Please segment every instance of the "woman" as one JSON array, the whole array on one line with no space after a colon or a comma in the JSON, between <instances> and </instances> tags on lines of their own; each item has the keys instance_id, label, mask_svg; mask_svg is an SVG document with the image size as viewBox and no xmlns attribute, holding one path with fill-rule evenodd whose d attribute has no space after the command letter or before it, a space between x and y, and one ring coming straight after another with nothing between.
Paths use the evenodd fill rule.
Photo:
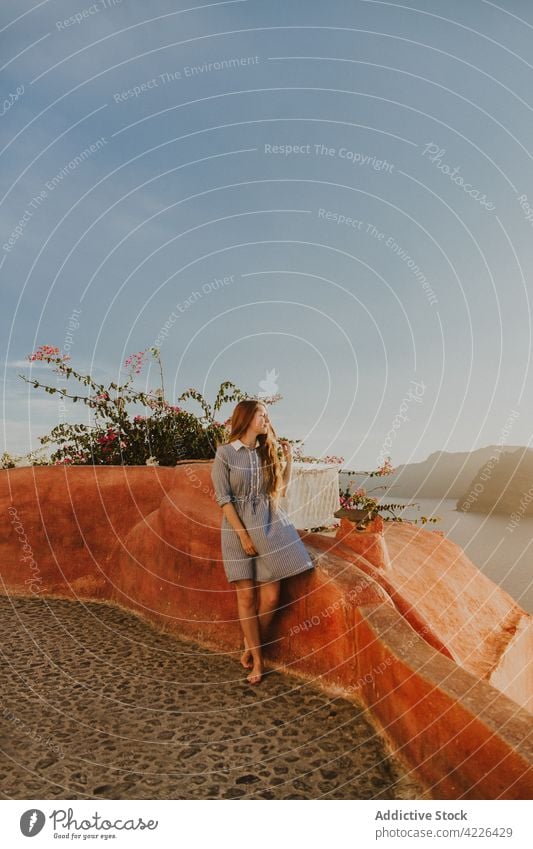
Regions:
<instances>
[{"instance_id":1,"label":"woman","mask_svg":"<svg viewBox=\"0 0 533 849\"><path fill-rule=\"evenodd\" d=\"M276 448L276 434L270 422L265 404L254 400L243 400L236 405L231 420L231 435L228 442L218 446L211 473L216 501L222 508L221 543L224 568L228 581L236 585L239 618L244 636L245 649L241 659L242 666L252 670L246 679L252 684L259 684L263 672L262 645L278 604L281 579L315 567L313 560L303 544L296 529L277 503L289 484L292 466L292 453L288 441L280 441L285 461L283 472Z\"/></svg>"}]
</instances>

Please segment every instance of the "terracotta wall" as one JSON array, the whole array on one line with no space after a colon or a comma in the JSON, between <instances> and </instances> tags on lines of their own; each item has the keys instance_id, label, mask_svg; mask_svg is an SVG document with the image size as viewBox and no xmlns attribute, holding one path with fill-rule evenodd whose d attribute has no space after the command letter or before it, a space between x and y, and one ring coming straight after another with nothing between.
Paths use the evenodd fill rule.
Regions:
<instances>
[{"instance_id":1,"label":"terracotta wall","mask_svg":"<svg viewBox=\"0 0 533 849\"><path fill-rule=\"evenodd\" d=\"M529 680L523 673L523 651L530 638L529 620L510 598L479 573L458 548L438 534L407 526L381 525L378 519L369 532L359 533L344 521L336 538L302 533L304 542L318 559L316 569L283 582L281 601L271 639L268 661L333 693L365 703L395 750L419 772L437 798L527 798L531 797L533 752L527 740L532 717L488 682L516 697L516 679L520 679L522 701L530 700ZM241 642L234 589L225 581L220 552L220 508L215 504L208 463L184 463L174 469L151 467L38 467L1 472L0 503L4 520L0 525L3 593L104 599L136 612L163 629L214 648L237 652Z\"/></svg>"},{"instance_id":2,"label":"terracotta wall","mask_svg":"<svg viewBox=\"0 0 533 849\"><path fill-rule=\"evenodd\" d=\"M343 555L386 589L402 616L431 644L463 668L488 681L529 711L533 711L533 619L504 591L478 570L460 547L439 533L429 532L421 527L405 523L385 523L379 516L371 527L374 533L354 533L352 523L343 520L337 536L347 548Z\"/></svg>"}]
</instances>

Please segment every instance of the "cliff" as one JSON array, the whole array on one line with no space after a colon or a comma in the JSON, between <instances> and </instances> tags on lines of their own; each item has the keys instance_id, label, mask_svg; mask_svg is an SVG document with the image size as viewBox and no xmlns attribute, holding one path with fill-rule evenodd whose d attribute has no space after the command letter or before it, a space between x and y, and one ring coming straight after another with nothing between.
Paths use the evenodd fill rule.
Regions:
<instances>
[{"instance_id":1,"label":"cliff","mask_svg":"<svg viewBox=\"0 0 533 849\"><path fill-rule=\"evenodd\" d=\"M394 472L381 480L390 488L391 501L395 496L416 499L427 498L459 498L469 486L469 484L491 458L502 452L500 446L487 446L470 452L452 452L438 451L431 454L423 461L398 466ZM357 476L346 477L346 481L364 483L366 478ZM375 480L366 479L366 485L371 486L375 484Z\"/></svg>"},{"instance_id":2,"label":"cliff","mask_svg":"<svg viewBox=\"0 0 533 849\"><path fill-rule=\"evenodd\" d=\"M514 521L533 517L533 449L521 448L513 452L504 452L488 460L478 470L459 496L456 507L461 511L487 514L496 513L512 517Z\"/></svg>"}]
</instances>

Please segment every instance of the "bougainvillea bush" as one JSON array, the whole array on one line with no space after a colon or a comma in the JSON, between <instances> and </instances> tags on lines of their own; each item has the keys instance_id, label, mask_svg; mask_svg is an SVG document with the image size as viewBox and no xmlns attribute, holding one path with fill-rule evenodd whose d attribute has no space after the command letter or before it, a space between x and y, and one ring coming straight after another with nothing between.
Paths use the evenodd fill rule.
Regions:
<instances>
[{"instance_id":1,"label":"bougainvillea bush","mask_svg":"<svg viewBox=\"0 0 533 849\"><path fill-rule=\"evenodd\" d=\"M202 409L202 415L198 416L168 402L164 396L163 375L158 348L151 348L131 355L124 364L129 373L124 383L97 384L90 376L75 371L69 364L69 357L61 354L59 348L44 344L29 357L30 362L41 361L50 365L62 383L71 382L87 388L84 394L69 392L66 386L50 386L20 374L20 377L36 388L85 404L91 412L89 424L60 423L47 435L40 437L41 445L55 446L50 458L53 464L131 465L158 464L164 466L174 465L178 459L209 459L214 457L217 445L227 438L226 422L217 421L215 416L224 402L235 402L248 397L229 381L221 384L212 408L197 390L190 388L179 397L179 401L191 398L197 401ZM161 376L161 388L145 393L133 388L134 375L139 374L149 354L158 362Z\"/></svg>"}]
</instances>

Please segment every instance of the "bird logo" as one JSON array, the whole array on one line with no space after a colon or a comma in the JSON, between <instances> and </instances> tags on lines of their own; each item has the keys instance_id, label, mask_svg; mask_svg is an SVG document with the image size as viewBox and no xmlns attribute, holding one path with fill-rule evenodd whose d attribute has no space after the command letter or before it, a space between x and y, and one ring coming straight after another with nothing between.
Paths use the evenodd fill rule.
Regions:
<instances>
[{"instance_id":1,"label":"bird logo","mask_svg":"<svg viewBox=\"0 0 533 849\"><path fill-rule=\"evenodd\" d=\"M262 389L258 394L259 397L267 397L275 394L278 389L277 380L279 375L274 368L266 371L266 379L259 381L259 385Z\"/></svg>"},{"instance_id":2,"label":"bird logo","mask_svg":"<svg viewBox=\"0 0 533 849\"><path fill-rule=\"evenodd\" d=\"M44 813L38 809L29 809L23 813L20 819L20 828L23 835L29 837L36 836L42 829L46 820Z\"/></svg>"}]
</instances>

